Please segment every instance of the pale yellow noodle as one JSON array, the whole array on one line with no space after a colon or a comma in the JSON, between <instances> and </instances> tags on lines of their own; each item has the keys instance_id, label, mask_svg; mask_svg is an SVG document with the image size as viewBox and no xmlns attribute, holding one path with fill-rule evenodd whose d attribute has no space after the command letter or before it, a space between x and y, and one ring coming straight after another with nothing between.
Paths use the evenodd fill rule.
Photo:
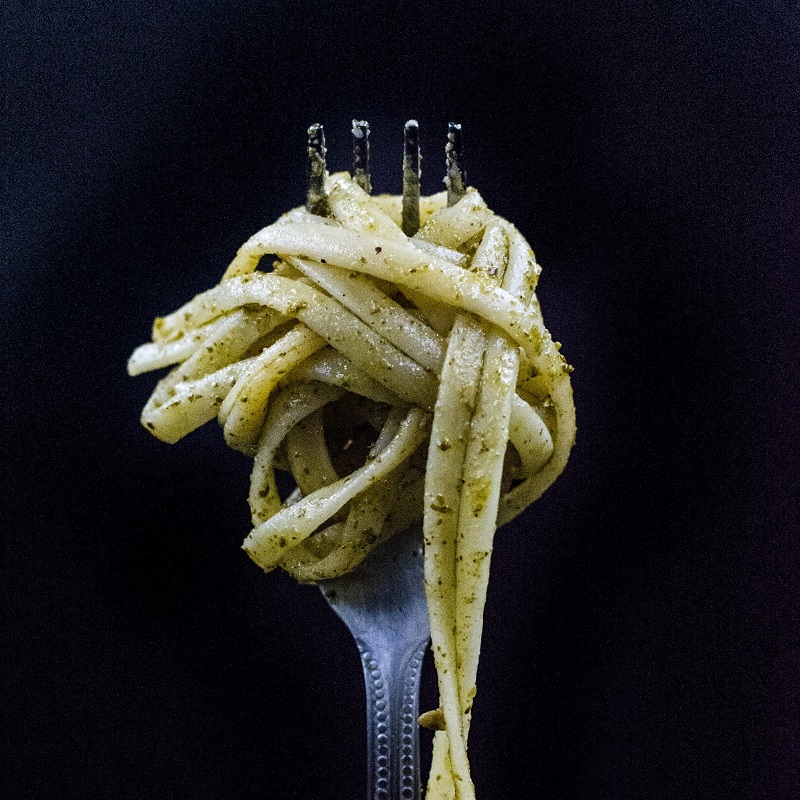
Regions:
<instances>
[{"instance_id":1,"label":"pale yellow noodle","mask_svg":"<svg viewBox=\"0 0 800 800\"><path fill-rule=\"evenodd\" d=\"M300 492L304 496L336 481L339 477L331 460L324 433L324 420L323 409L318 409L289 429L285 438L287 460Z\"/></svg>"},{"instance_id":2,"label":"pale yellow noodle","mask_svg":"<svg viewBox=\"0 0 800 800\"><path fill-rule=\"evenodd\" d=\"M280 511L281 504L274 473L276 452L289 430L305 417L342 396L342 391L335 387L318 384L295 384L281 392L270 409L261 439L256 450L251 478L249 499L253 526L257 525L269 519Z\"/></svg>"},{"instance_id":3,"label":"pale yellow noodle","mask_svg":"<svg viewBox=\"0 0 800 800\"><path fill-rule=\"evenodd\" d=\"M429 432L429 414L419 409L411 409L391 444L372 461L334 484L322 488L292 505L281 509L278 513L256 526L245 540L243 548L261 566L266 569L274 567L281 559L284 548L294 546L309 536L358 493L382 478L412 454L418 445L424 441Z\"/></svg>"},{"instance_id":4,"label":"pale yellow noodle","mask_svg":"<svg viewBox=\"0 0 800 800\"><path fill-rule=\"evenodd\" d=\"M485 408L492 398L486 388L486 376L496 368L497 357L487 351L487 336L478 321L470 315L459 315L451 333L445 370L457 364L452 376L443 371L434 425L441 420L440 436L458 441L458 464L451 465L449 479L434 474L429 466L430 485L449 483L457 492L447 509L449 527L427 514L427 494L424 531L426 536L426 564L444 571L446 588L432 591L428 584L429 609L446 735L435 737L434 763L449 764L453 779L454 796L460 800L473 797L474 792L466 757L468 725L474 683L468 646L472 646L476 632L479 641L488 565L495 518L489 494L500 484L511 398L514 390L516 370L510 380L506 376L509 409L504 418L493 418L491 414L503 414L504 408ZM508 247L501 225L492 223L485 231L471 266L478 275L503 275ZM446 798L451 784L442 784L437 772L432 772L427 792L434 798ZM461 363L470 364L469 388L459 385L458 378L466 378ZM443 565L433 564L428 552L442 559ZM482 427L478 427L478 408L485 414ZM432 449L428 464L441 458ZM436 647L440 636L447 646ZM510 365L515 368L519 362L513 357Z\"/></svg>"}]
</instances>

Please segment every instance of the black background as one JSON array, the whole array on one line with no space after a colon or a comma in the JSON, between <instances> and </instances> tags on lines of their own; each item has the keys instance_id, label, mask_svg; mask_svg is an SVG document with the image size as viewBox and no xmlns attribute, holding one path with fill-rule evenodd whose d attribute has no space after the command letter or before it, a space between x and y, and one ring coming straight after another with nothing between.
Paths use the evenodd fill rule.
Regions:
<instances>
[{"instance_id":1,"label":"black background","mask_svg":"<svg viewBox=\"0 0 800 800\"><path fill-rule=\"evenodd\" d=\"M798 15L789 2L604 2L461 3L79 2L5 3L2 380L7 476L4 482L5 755L8 798L358 798L365 789L361 677L355 648L314 589L256 569L238 548L247 530L247 460L227 450L214 424L170 448L145 434L137 418L154 380L126 378L125 359L149 334L150 320L215 282L241 241L303 198L305 127L325 123L332 169L347 168L350 119L371 120L376 190L399 191L402 122L415 116L421 124L425 192L439 191L447 119L464 124L470 182L530 239L544 268L539 293L548 324L573 365L579 439L565 474L535 507L497 537L470 753L479 798L797 798L800 794L798 751L798 303ZM431 671L427 672L425 703L436 700Z\"/></svg>"}]
</instances>

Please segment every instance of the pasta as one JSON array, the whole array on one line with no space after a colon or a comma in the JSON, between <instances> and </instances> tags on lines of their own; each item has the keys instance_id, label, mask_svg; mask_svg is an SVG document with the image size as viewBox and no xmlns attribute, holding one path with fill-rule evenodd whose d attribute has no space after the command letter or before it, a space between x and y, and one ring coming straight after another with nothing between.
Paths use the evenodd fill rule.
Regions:
<instances>
[{"instance_id":1,"label":"pasta","mask_svg":"<svg viewBox=\"0 0 800 800\"><path fill-rule=\"evenodd\" d=\"M175 365L157 385L142 414L142 424L158 438L172 443L217 416L229 445L254 458L249 498L253 526L242 547L263 570L282 567L303 583L344 575L394 532L422 523L425 542L425 580L442 709L426 716L437 728L428 800L473 797L466 752L494 533L539 497L563 470L574 440L575 420L568 366L544 325L535 292L540 269L528 244L512 224L492 213L474 188L449 208L444 193L420 199L420 230L411 238L401 231L401 197L368 195L348 174L326 176L327 217L296 208L245 242L218 284L154 323L152 341L138 348L128 361L131 375ZM297 488L281 496L275 474L278 469L292 473Z\"/></svg>"}]
</instances>

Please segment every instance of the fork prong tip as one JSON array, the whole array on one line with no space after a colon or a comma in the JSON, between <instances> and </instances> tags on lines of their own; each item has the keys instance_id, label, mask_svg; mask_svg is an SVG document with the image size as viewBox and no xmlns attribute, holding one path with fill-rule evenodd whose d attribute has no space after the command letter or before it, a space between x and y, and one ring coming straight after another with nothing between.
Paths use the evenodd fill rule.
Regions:
<instances>
[{"instance_id":1,"label":"fork prong tip","mask_svg":"<svg viewBox=\"0 0 800 800\"><path fill-rule=\"evenodd\" d=\"M353 179L368 195L371 191L371 182L369 160L370 152L369 133L370 135L369 124L366 120L360 120L352 119L352 128Z\"/></svg>"},{"instance_id":2,"label":"fork prong tip","mask_svg":"<svg viewBox=\"0 0 800 800\"><path fill-rule=\"evenodd\" d=\"M420 196L420 178L421 174L420 163L420 153L417 121L412 119L405 122L404 131L403 180L402 213L402 230L408 237L416 234L420 226L419 210Z\"/></svg>"},{"instance_id":3,"label":"fork prong tip","mask_svg":"<svg viewBox=\"0 0 800 800\"><path fill-rule=\"evenodd\" d=\"M464 195L466 191L466 175L463 160L463 146L462 127L460 123L449 122L448 127L448 132L446 148L446 173L444 181L447 188L448 200L448 206L455 205Z\"/></svg>"},{"instance_id":4,"label":"fork prong tip","mask_svg":"<svg viewBox=\"0 0 800 800\"><path fill-rule=\"evenodd\" d=\"M310 213L324 216L327 212L327 202L324 189L324 183L326 172L326 150L323 124L315 123L308 128L307 165L308 172L307 195L307 208Z\"/></svg>"}]
</instances>

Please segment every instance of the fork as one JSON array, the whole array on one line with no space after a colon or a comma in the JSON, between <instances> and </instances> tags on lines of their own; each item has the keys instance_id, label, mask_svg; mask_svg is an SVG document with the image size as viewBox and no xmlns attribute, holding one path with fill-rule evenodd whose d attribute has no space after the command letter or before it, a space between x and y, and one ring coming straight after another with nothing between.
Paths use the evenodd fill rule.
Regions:
<instances>
[{"instance_id":1,"label":"fork","mask_svg":"<svg viewBox=\"0 0 800 800\"><path fill-rule=\"evenodd\" d=\"M367 800L418 800L421 796L418 718L421 666L430 635L423 579L423 544L421 530L410 530L395 536L375 550L353 571L341 577L320 582L322 594L353 635L361 657L366 689L368 767L367 782Z\"/></svg>"},{"instance_id":2,"label":"fork","mask_svg":"<svg viewBox=\"0 0 800 800\"><path fill-rule=\"evenodd\" d=\"M368 767L366 800L419 800L422 796L420 766L418 715L421 668L430 635L424 580L423 536L421 530L413 529L400 533L374 550L358 567L344 576L319 582L323 596L353 635L361 657L366 689ZM413 236L419 228L420 161L417 121L409 120L404 130L402 228L406 235ZM309 161L307 207L312 213L326 214L324 186L326 152L323 127L317 123L309 128L308 153ZM448 205L454 205L464 193L464 176L462 164L461 126L450 122L446 149ZM369 157L369 127L366 121L353 121L353 178L365 191L370 192Z\"/></svg>"}]
</instances>

